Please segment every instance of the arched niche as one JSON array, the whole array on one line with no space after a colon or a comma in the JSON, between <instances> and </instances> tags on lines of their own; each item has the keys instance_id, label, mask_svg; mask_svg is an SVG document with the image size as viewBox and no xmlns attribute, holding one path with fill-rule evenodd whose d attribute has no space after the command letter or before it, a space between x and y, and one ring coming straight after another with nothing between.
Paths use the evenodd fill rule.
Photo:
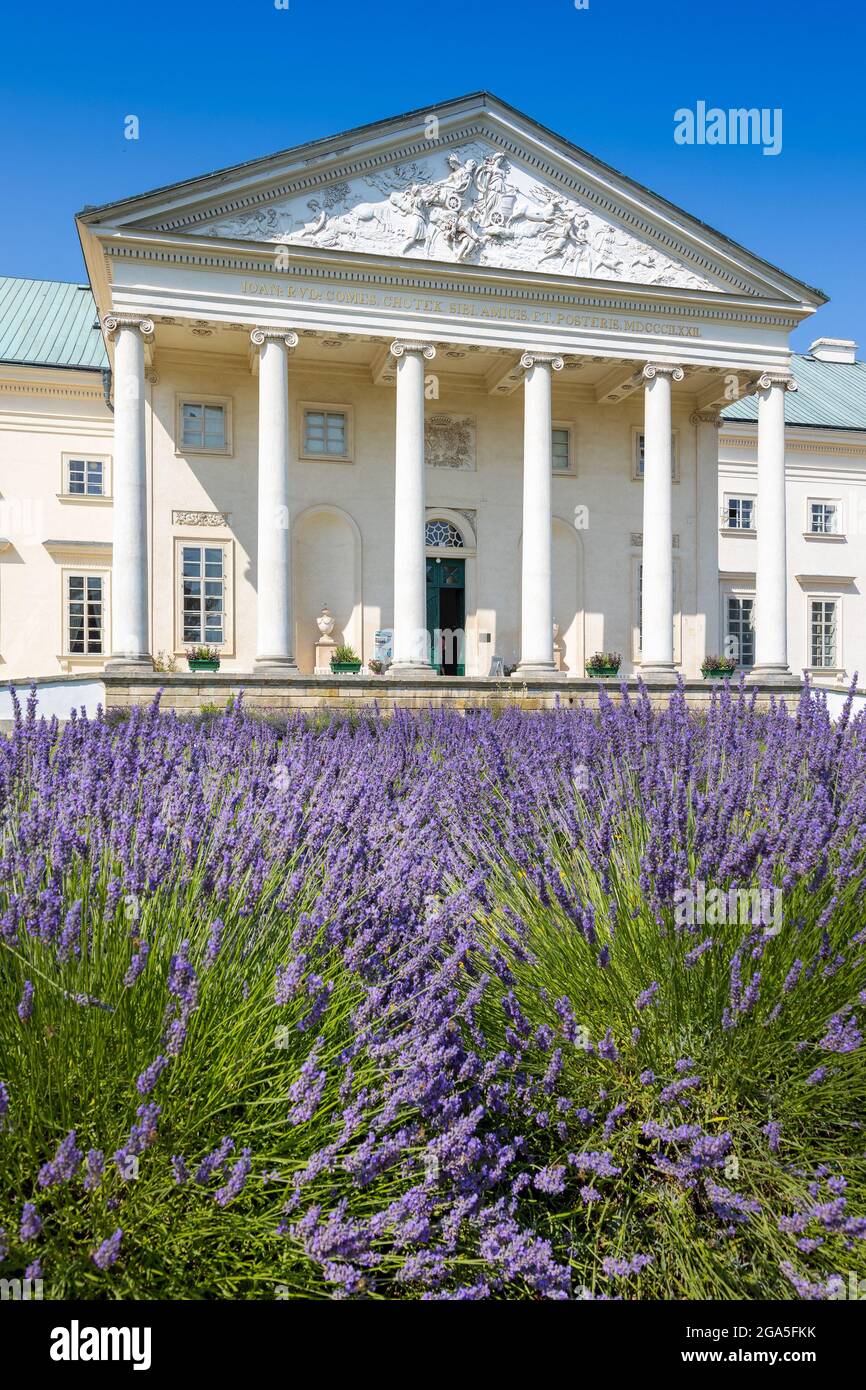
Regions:
<instances>
[{"instance_id":1,"label":"arched niche","mask_svg":"<svg viewBox=\"0 0 866 1390\"><path fill-rule=\"evenodd\" d=\"M302 674L312 674L315 666L315 647L318 636L316 621L324 604L330 609L335 621L333 636L336 642L350 645L363 658L364 648L362 574L362 543L360 529L352 516L341 508L328 504L308 506L294 521L292 550L295 636L295 658Z\"/></svg>"}]
</instances>

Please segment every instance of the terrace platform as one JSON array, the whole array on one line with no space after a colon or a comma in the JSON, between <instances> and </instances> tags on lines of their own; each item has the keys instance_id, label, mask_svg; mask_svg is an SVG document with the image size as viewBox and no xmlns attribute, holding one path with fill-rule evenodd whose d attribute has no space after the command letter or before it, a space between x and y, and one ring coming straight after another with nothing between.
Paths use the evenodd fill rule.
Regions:
<instances>
[{"instance_id":1,"label":"terrace platform","mask_svg":"<svg viewBox=\"0 0 866 1390\"><path fill-rule=\"evenodd\" d=\"M597 707L602 689L613 700L620 699L622 683L616 680L580 679L527 680L449 677L412 681L369 675L292 677L222 672L203 674L104 675L105 705L109 711L149 704L161 691L161 709L196 715L204 707L221 707L241 693L247 709L265 714L283 714L292 710L309 712L414 709L445 707L463 711L472 708L540 710L556 707ZM758 706L767 707L772 699L784 699L790 708L798 698L803 683L796 677L788 685L756 686ZM720 682L689 679L684 685L686 701L696 708L707 707ZM670 683L646 683L647 694L655 707L666 707L674 688ZM638 696L638 682L633 679L624 682L632 699Z\"/></svg>"}]
</instances>

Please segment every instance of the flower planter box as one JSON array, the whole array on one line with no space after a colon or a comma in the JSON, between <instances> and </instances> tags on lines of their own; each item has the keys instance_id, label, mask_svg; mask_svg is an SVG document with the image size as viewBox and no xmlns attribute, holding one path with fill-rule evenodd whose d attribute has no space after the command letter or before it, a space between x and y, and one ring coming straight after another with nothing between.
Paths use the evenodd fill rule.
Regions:
<instances>
[{"instance_id":1,"label":"flower planter box","mask_svg":"<svg viewBox=\"0 0 866 1390\"><path fill-rule=\"evenodd\" d=\"M220 669L220 660L196 659L189 659L189 668L191 672L198 672L202 671L215 672Z\"/></svg>"},{"instance_id":2,"label":"flower planter box","mask_svg":"<svg viewBox=\"0 0 866 1390\"><path fill-rule=\"evenodd\" d=\"M702 671L705 680L710 680L729 679L733 677L735 673L731 670L724 668L709 668Z\"/></svg>"},{"instance_id":3,"label":"flower planter box","mask_svg":"<svg viewBox=\"0 0 866 1390\"><path fill-rule=\"evenodd\" d=\"M331 661L331 671L335 674L359 674L362 662L341 662Z\"/></svg>"},{"instance_id":4,"label":"flower planter box","mask_svg":"<svg viewBox=\"0 0 866 1390\"><path fill-rule=\"evenodd\" d=\"M612 678L617 676L619 671L619 667L606 667L586 665L586 675L592 678Z\"/></svg>"}]
</instances>

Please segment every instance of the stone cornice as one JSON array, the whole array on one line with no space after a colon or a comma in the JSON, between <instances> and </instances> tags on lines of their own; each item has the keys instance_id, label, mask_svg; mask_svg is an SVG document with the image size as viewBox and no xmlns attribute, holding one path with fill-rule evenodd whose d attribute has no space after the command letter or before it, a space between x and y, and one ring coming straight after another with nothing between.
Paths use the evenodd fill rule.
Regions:
<instances>
[{"instance_id":1,"label":"stone cornice","mask_svg":"<svg viewBox=\"0 0 866 1390\"><path fill-rule=\"evenodd\" d=\"M628 286L610 281L610 288L597 284L589 288L574 285L564 276L562 289L545 279L543 285L501 284L502 273L493 272L484 277L482 267L477 279L460 278L460 266L410 270L370 265L320 264L305 262L301 257L306 248L296 247L290 271L275 272L273 255L231 248L208 247L198 244L194 247L171 249L128 242L105 243L105 254L110 258L196 266L226 273L250 273L319 282L331 282L433 293L447 293L472 297L540 303L629 314L762 325L790 330L803 317L792 307L791 311L781 306L767 307L705 303L707 291L694 303L682 295L648 297L645 285Z\"/></svg>"}]
</instances>

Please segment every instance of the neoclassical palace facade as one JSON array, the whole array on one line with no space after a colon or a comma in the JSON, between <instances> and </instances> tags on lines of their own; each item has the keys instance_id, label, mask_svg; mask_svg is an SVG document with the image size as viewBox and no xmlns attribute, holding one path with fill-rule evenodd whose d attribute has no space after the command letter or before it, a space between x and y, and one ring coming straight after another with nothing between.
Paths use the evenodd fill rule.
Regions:
<instances>
[{"instance_id":1,"label":"neoclassical palace facade","mask_svg":"<svg viewBox=\"0 0 866 1390\"><path fill-rule=\"evenodd\" d=\"M89 285L0 280L0 656L5 677L151 672L201 645L218 648L223 673L262 673L289 681L322 669L321 629L400 680L509 675L521 680L581 678L594 651L620 652L623 672L659 681L698 677L706 654L728 652L761 684L785 683L807 671L834 681L866 668L866 384L851 343L820 339L806 357L792 357L788 337L825 297L487 94L481 93L78 214Z\"/></svg>"}]
</instances>

